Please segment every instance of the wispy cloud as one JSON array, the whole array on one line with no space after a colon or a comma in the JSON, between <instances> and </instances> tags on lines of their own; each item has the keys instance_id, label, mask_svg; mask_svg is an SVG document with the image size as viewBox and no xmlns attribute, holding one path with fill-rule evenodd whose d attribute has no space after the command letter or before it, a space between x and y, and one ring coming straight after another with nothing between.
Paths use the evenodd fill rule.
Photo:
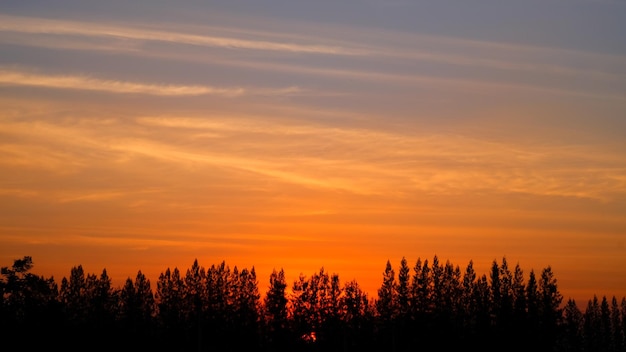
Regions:
<instances>
[{"instance_id":1,"label":"wispy cloud","mask_svg":"<svg viewBox=\"0 0 626 352\"><path fill-rule=\"evenodd\" d=\"M34 37L27 40L8 37L3 40L18 44L48 47L59 47L80 50L118 50L138 53L145 49L132 41L163 42L196 46L295 53L358 56L382 59L394 58L412 61L422 61L444 64L569 76L583 76L596 79L616 80L616 70L604 71L607 66L619 69L618 77L626 76L624 57L563 49L420 34L378 30L374 32L365 28L337 28L336 33L347 32L341 44L333 45L319 44L337 41L336 36L324 38L311 38L295 34L287 36L283 33L277 33L249 30L206 27L187 29L198 33L189 33L177 28L167 31L125 24L108 24L4 15L0 15L0 33L57 35L40 40ZM118 41L111 43L83 42L76 38L110 38ZM584 68L579 68L562 61L556 61L552 58L565 56L583 64ZM231 37L206 34L215 31L226 31L232 33ZM255 37L262 33L262 37L278 38L276 40L267 40ZM599 67L589 66L589 62L601 62ZM73 40L64 39L59 36L73 36ZM320 43L304 44L299 42L311 42L316 40Z\"/></svg>"},{"instance_id":2,"label":"wispy cloud","mask_svg":"<svg viewBox=\"0 0 626 352\"><path fill-rule=\"evenodd\" d=\"M154 84L100 79L84 75L51 75L29 72L22 70L16 70L0 69L0 84L18 86L30 86L60 89L69 89L93 91L100 91L114 93L126 93L143 94L159 96L189 96L212 95L227 97L235 97L245 95L281 95L297 93L302 91L297 87L290 87L274 89L270 88L225 88L203 85L172 85Z\"/></svg>"},{"instance_id":3,"label":"wispy cloud","mask_svg":"<svg viewBox=\"0 0 626 352\"><path fill-rule=\"evenodd\" d=\"M301 53L318 54L348 55L363 54L356 49L346 48L321 44L301 44L297 43L256 40L208 35L181 33L167 31L137 28L126 26L105 25L72 21L0 15L0 30L15 32L85 36L108 37L153 41L167 42L200 46L217 47L236 49L244 49Z\"/></svg>"},{"instance_id":4,"label":"wispy cloud","mask_svg":"<svg viewBox=\"0 0 626 352\"><path fill-rule=\"evenodd\" d=\"M228 62L218 62L219 64L232 66L266 70L285 73L285 72L317 76L323 76L338 79L346 78L379 83L421 86L436 86L451 90L460 90L470 92L482 91L491 93L514 92L518 91L531 92L561 96L620 101L626 100L625 96L609 89L604 93L600 91L593 91L582 89L577 90L560 84L534 84L511 81L500 81L484 78L473 78L453 76L448 78L431 74L403 74L378 70L360 70L352 68L339 68L317 67L283 63L279 64L263 62L251 62L232 60ZM618 80L618 76L600 72L595 73L586 71L580 72L574 69L569 69L561 67L554 67L544 70L530 64L518 64L495 61L491 67L496 68L518 69L524 71L537 71L544 74L560 72L572 76L592 76L603 79ZM466 64L472 66L478 66L478 61L486 65L489 60L470 60L457 57L447 57L446 61Z\"/></svg>"},{"instance_id":5,"label":"wispy cloud","mask_svg":"<svg viewBox=\"0 0 626 352\"><path fill-rule=\"evenodd\" d=\"M621 101L625 99L620 93L626 77L624 57L562 49L419 34L366 29L350 28L344 31L337 27L337 35L331 37L329 31L320 31L321 37L309 37L297 34L297 27L293 35L259 30L260 35L246 29L230 30L219 27L173 27L169 30L157 29L144 25L115 24L0 15L0 40L14 44L91 51L116 51L121 54L243 68L254 70L336 79L347 78L396 84L426 85L435 84L450 89L501 91L506 90L528 91L543 94ZM94 90L129 92L167 96L205 95L236 96L246 94L279 95L301 93L301 89L294 87L264 90L242 87L219 87L200 85L157 85L144 83L109 81L86 77L65 77L62 82L60 77L49 77L45 80L22 80L32 85L65 86L92 86ZM356 62L306 60L292 53L317 54L354 58ZM266 56L246 55L257 50L283 55L284 60L267 60ZM149 42L182 45L180 52L143 44ZM223 49L199 51L183 46L194 46ZM455 74L441 73L449 71L447 67L453 67ZM391 61L397 64L392 66L383 63ZM211 33L227 33L227 35L215 35ZM588 81L581 84L581 77Z\"/></svg>"},{"instance_id":6,"label":"wispy cloud","mask_svg":"<svg viewBox=\"0 0 626 352\"><path fill-rule=\"evenodd\" d=\"M301 185L349 191L358 194L375 194L379 195L410 194L416 191L437 194L461 194L475 191L516 192L543 195L600 199L609 199L615 194L626 194L626 185L619 179L626 171L621 165L625 159L615 154L606 154L602 159L596 156L603 153L582 145L548 145L536 146L527 143L487 140L475 137L452 134L409 135L401 132L387 132L358 128L342 128L318 125L288 125L270 121L248 120L227 120L207 121L202 119L176 118L140 118L138 122L149 125L201 130L230 137L215 146L222 154L209 153L201 147L188 147L183 149L166 145L141 142L120 146L124 149L176 162L194 162L215 164L249 171ZM229 149L227 143L238 135L259 140L267 139L265 143L255 142L257 152L251 154ZM286 146L293 146L299 151L297 155L283 154ZM318 144L326 145L321 152ZM257 137L250 137L248 133L254 133ZM585 171L578 167L585 164ZM185 135L189 132L179 131Z\"/></svg>"},{"instance_id":7,"label":"wispy cloud","mask_svg":"<svg viewBox=\"0 0 626 352\"><path fill-rule=\"evenodd\" d=\"M625 193L623 157L610 151L582 145L538 145L517 141L497 141L456 134L424 134L414 135L398 132L311 124L285 123L270 118L211 118L162 116L135 118L136 125L123 121L115 122L111 129L94 129L79 124L59 125L46 122L22 123L3 122L0 126L10 135L19 136L26 144L3 145L0 149L0 163L23 167L42 167L81 170L92 168L96 162L114 169L128 164L117 164L120 160L131 161L148 157L163 163L180 166L182 170L198 167L208 167L252 173L278 182L318 189L345 191L353 194L403 197L418 192L433 194L460 194L478 191L526 193L530 194L599 199L606 200ZM117 190L97 195L73 196L65 200L96 200L119 195ZM189 137L206 133L220 137L207 140ZM127 135L110 135L123 128ZM54 146L46 151L43 145Z\"/></svg>"}]
</instances>

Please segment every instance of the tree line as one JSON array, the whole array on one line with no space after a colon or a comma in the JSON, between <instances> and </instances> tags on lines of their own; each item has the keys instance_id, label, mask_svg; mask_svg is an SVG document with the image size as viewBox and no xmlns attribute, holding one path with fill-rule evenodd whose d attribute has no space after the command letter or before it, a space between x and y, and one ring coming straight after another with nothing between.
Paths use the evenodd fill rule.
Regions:
<instances>
[{"instance_id":1,"label":"tree line","mask_svg":"<svg viewBox=\"0 0 626 352\"><path fill-rule=\"evenodd\" d=\"M71 268L69 276L62 279L59 286L55 280L30 273L34 263L28 255L0 270L0 331L3 342L14 341L26 350L48 348L56 343L66 350L248 351L417 351L431 346L446 349L570 351L626 351L626 299L592 297L583 311L572 299L564 303L551 267L525 275L519 264L511 269L505 258L494 260L488 274L478 275L471 260L464 270L448 261L441 263L436 256L431 261L418 259L411 267L404 257L397 268L387 261L376 297L369 297L354 280L342 284L338 275L321 269L309 276L301 275L291 284L287 283L283 269L272 271L262 298L255 268L232 268L224 262L205 268L196 261L183 273L177 268L162 271L154 286L140 270L134 279L128 278L122 287L113 287L105 268L99 275L85 272L81 265Z\"/></svg>"}]
</instances>

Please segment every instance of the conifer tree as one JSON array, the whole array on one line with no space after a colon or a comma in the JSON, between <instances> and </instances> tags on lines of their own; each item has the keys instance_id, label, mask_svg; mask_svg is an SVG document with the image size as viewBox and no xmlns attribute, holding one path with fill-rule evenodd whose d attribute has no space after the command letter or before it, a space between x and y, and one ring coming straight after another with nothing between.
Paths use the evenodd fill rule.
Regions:
<instances>
[{"instance_id":1,"label":"conifer tree","mask_svg":"<svg viewBox=\"0 0 626 352\"><path fill-rule=\"evenodd\" d=\"M254 267L250 270L243 268L236 279L234 276L237 270L233 270L233 281L236 280L236 284L231 285L232 294L231 304L233 307L233 342L230 347L239 350L250 350L258 347L259 337L259 323L260 295L259 295L255 269Z\"/></svg>"},{"instance_id":2,"label":"conifer tree","mask_svg":"<svg viewBox=\"0 0 626 352\"><path fill-rule=\"evenodd\" d=\"M434 255L431 270L432 284L432 288L430 298L430 310L435 316L439 314L442 306L443 296L443 285L444 268L440 265L438 257Z\"/></svg>"},{"instance_id":3,"label":"conifer tree","mask_svg":"<svg viewBox=\"0 0 626 352\"><path fill-rule=\"evenodd\" d=\"M476 327L474 335L478 341L485 339L487 339L487 335L491 326L491 291L487 277L484 273L475 283L473 290L476 304Z\"/></svg>"},{"instance_id":4,"label":"conifer tree","mask_svg":"<svg viewBox=\"0 0 626 352\"><path fill-rule=\"evenodd\" d=\"M563 340L561 349L572 352L577 351L583 351L584 346L583 345L584 340L582 328L583 328L583 315L577 306L575 300L569 299L564 308L563 319Z\"/></svg>"},{"instance_id":5,"label":"conifer tree","mask_svg":"<svg viewBox=\"0 0 626 352\"><path fill-rule=\"evenodd\" d=\"M472 334L476 324L477 304L475 293L475 289L477 276L473 266L473 261L470 260L463 275L461 298L461 319L464 330L468 332L468 334Z\"/></svg>"},{"instance_id":6,"label":"conifer tree","mask_svg":"<svg viewBox=\"0 0 626 352\"><path fill-rule=\"evenodd\" d=\"M599 300L595 294L593 298L589 300L584 314L584 328L585 350L592 351L596 350L598 348L606 348L602 339L603 333L601 330L602 327L601 322L601 313Z\"/></svg>"},{"instance_id":7,"label":"conifer tree","mask_svg":"<svg viewBox=\"0 0 626 352\"><path fill-rule=\"evenodd\" d=\"M518 262L515 267L513 275L512 289L513 297L513 318L516 329L518 330L522 327L525 322L526 318L527 301L526 297L526 293L523 272Z\"/></svg>"},{"instance_id":8,"label":"conifer tree","mask_svg":"<svg viewBox=\"0 0 626 352\"><path fill-rule=\"evenodd\" d=\"M127 278L123 287L120 293L119 308L119 314L122 325L128 334L131 334L126 336L141 336L151 331L155 305L154 296L151 289L150 282L140 270L138 272L134 282L131 278Z\"/></svg>"},{"instance_id":9,"label":"conifer tree","mask_svg":"<svg viewBox=\"0 0 626 352\"><path fill-rule=\"evenodd\" d=\"M534 270L530 270L529 277L526 287L527 318L527 326L525 330L525 334L533 337L537 335L540 328L539 326L540 312L539 314L540 306L539 297L538 286Z\"/></svg>"},{"instance_id":10,"label":"conifer tree","mask_svg":"<svg viewBox=\"0 0 626 352\"><path fill-rule=\"evenodd\" d=\"M499 266L496 260L494 260L491 267L490 276L489 275L490 280L491 302L492 314L496 320L500 317L500 309L502 305L502 301L501 296L502 294L500 274L501 275Z\"/></svg>"},{"instance_id":11,"label":"conifer tree","mask_svg":"<svg viewBox=\"0 0 626 352\"><path fill-rule=\"evenodd\" d=\"M510 325L513 312L514 297L513 286L513 275L509 269L508 264L506 258L503 257L499 270L500 270L500 310L499 312L501 323L505 329L510 329Z\"/></svg>"},{"instance_id":12,"label":"conifer tree","mask_svg":"<svg viewBox=\"0 0 626 352\"><path fill-rule=\"evenodd\" d=\"M157 307L159 322L164 330L176 336L181 335L187 321L187 315L184 298L185 291L184 282L177 267L173 271L167 268L164 273L160 273L157 283L157 289L155 295L155 299L157 303Z\"/></svg>"},{"instance_id":13,"label":"conifer tree","mask_svg":"<svg viewBox=\"0 0 626 352\"><path fill-rule=\"evenodd\" d=\"M562 316L562 312L560 307L562 300L562 296L559 291L557 285L557 281L550 266L544 268L541 275L541 279L539 283L540 307L540 311L541 315L540 320L542 331L544 338L544 342L551 344L555 342L554 340L560 320Z\"/></svg>"},{"instance_id":14,"label":"conifer tree","mask_svg":"<svg viewBox=\"0 0 626 352\"><path fill-rule=\"evenodd\" d=\"M286 285L284 271L282 268L278 273L275 268L270 276L270 285L264 300L265 316L270 325L276 329L285 329L287 326L287 305L288 301L286 295Z\"/></svg>"},{"instance_id":15,"label":"conifer tree","mask_svg":"<svg viewBox=\"0 0 626 352\"><path fill-rule=\"evenodd\" d=\"M397 297L398 313L401 319L405 319L409 312L409 306L410 274L410 269L407 263L407 260L403 257L400 263L400 267L398 273L398 282L395 286L395 296Z\"/></svg>"},{"instance_id":16,"label":"conifer tree","mask_svg":"<svg viewBox=\"0 0 626 352\"><path fill-rule=\"evenodd\" d=\"M78 265L71 268L69 280L65 277L62 279L60 291L60 299L66 311L66 317L71 324L76 324L84 326L88 318L86 287L86 280L84 271L82 265Z\"/></svg>"},{"instance_id":17,"label":"conifer tree","mask_svg":"<svg viewBox=\"0 0 626 352\"><path fill-rule=\"evenodd\" d=\"M344 285L344 294L341 300L343 308L343 318L349 328L355 329L359 328L363 322L362 319L366 317L368 312L368 300L367 295L361 288L356 280L352 280Z\"/></svg>"},{"instance_id":18,"label":"conifer tree","mask_svg":"<svg viewBox=\"0 0 626 352\"><path fill-rule=\"evenodd\" d=\"M395 273L391 264L388 260L383 275L383 281L381 286L378 291L378 298L376 302L376 310L383 321L391 321L395 316L397 308Z\"/></svg>"},{"instance_id":19,"label":"conifer tree","mask_svg":"<svg viewBox=\"0 0 626 352\"><path fill-rule=\"evenodd\" d=\"M614 335L612 329L612 324L609 304L606 296L603 296L600 305L600 327L601 335L600 337L603 342L602 344L606 351L614 351L615 347L613 339Z\"/></svg>"},{"instance_id":20,"label":"conifer tree","mask_svg":"<svg viewBox=\"0 0 626 352\"><path fill-rule=\"evenodd\" d=\"M626 343L624 333L624 323L621 316L620 309L617 298L613 295L611 302L611 322L613 338L614 347L615 351L626 351Z\"/></svg>"}]
</instances>

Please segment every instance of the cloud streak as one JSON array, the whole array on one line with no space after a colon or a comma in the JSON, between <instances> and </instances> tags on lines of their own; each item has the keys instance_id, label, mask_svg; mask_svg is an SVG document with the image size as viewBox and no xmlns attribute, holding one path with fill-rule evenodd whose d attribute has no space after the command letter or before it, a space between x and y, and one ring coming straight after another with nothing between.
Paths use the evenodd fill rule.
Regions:
<instances>
[{"instance_id":1,"label":"cloud streak","mask_svg":"<svg viewBox=\"0 0 626 352\"><path fill-rule=\"evenodd\" d=\"M122 170L135 162L143 163L146 157L159 163L175 165L180 170L204 168L256 174L276 184L296 185L311 189L347 192L356 195L374 195L382 197L409 197L417 193L447 195L480 192L516 193L607 200L618 198L626 194L626 182L623 156L607 150L580 145L534 145L530 142L497 141L456 134L409 134L398 131L380 131L363 128L341 127L318 124L287 123L262 115L255 118L221 117L178 117L174 116L142 117L112 122L104 128L93 129L92 125L79 122L56 124L42 121L26 122L3 121L0 125L6 135L23 142L0 145L0 164L19 168L42 168L62 174L84 172L99 165ZM80 201L108 199L119 194L117 189L100 198L91 196L63 198Z\"/></svg>"},{"instance_id":2,"label":"cloud streak","mask_svg":"<svg viewBox=\"0 0 626 352\"><path fill-rule=\"evenodd\" d=\"M246 95L287 95L302 92L298 87L291 87L274 89L270 88L225 88L202 85L167 85L100 79L87 76L73 75L49 75L16 70L0 69L0 84L15 86L28 86L59 89L67 89L105 92L122 94L126 93L176 97L211 95L226 97L236 97Z\"/></svg>"},{"instance_id":3,"label":"cloud streak","mask_svg":"<svg viewBox=\"0 0 626 352\"><path fill-rule=\"evenodd\" d=\"M331 37L316 39L292 35L292 41L285 41L284 34L262 32L263 36L276 37L283 41L254 39L255 31L246 31L240 38L182 32L178 29L166 31L125 25L105 24L4 15L0 15L0 32L21 34L68 36L79 38L111 38L119 41L105 44L74 41L65 39L58 42L58 47L80 50L117 50L129 53L139 53L145 49L138 45L131 45L129 41L161 42L177 44L228 49L256 50L273 52L354 56L383 59L395 58L407 61L420 61L490 69L540 73L561 76L584 76L592 79L611 80L626 76L624 57L560 49L428 35L379 31L372 33L362 28L356 36L354 28L341 45L301 44L295 41L310 41L329 42ZM54 47L52 37L44 41L35 39L21 40L6 38L9 42L18 44ZM585 68L570 66L561 61L551 63L553 57L559 57L565 55L583 64ZM610 66L620 70L619 74L589 67L589 62L601 62L600 67ZM220 31L224 29L202 27L202 32ZM369 41L368 37L377 38L374 42ZM347 29L337 28L338 33ZM243 31L239 30L235 33L241 35Z\"/></svg>"},{"instance_id":4,"label":"cloud streak","mask_svg":"<svg viewBox=\"0 0 626 352\"><path fill-rule=\"evenodd\" d=\"M78 36L110 37L137 40L166 42L199 46L216 47L231 49L242 49L298 53L338 55L358 55L363 54L360 50L320 44L302 44L261 40L254 40L217 36L181 33L119 26L104 25L71 21L64 21L35 18L0 15L0 30L4 31L39 34L73 35Z\"/></svg>"},{"instance_id":5,"label":"cloud streak","mask_svg":"<svg viewBox=\"0 0 626 352\"><path fill-rule=\"evenodd\" d=\"M0 15L0 32L5 34L4 42L20 45L89 51L109 51L132 56L235 67L260 72L267 71L277 73L282 76L295 74L306 75L305 79L321 77L333 80L348 78L398 85L427 85L434 84L450 89L495 91L514 90L571 97L624 101L620 87L625 87L626 69L623 57L561 49L416 34L365 30L361 33L352 28L336 37L325 31L327 37L313 38L294 34L232 30L215 27L200 27L166 30L120 24L105 24L5 15ZM47 77L48 85L92 87L96 90L169 96L213 95L236 96L247 94L274 95L288 95L302 92L297 86L278 89L229 88L200 85L160 85L129 82L99 80L87 77ZM310 53L340 58L357 59L349 64L340 60L334 63L305 59ZM157 42L179 45L180 51L144 44ZM404 69L399 73L397 67L377 64L375 69L370 69L371 63L394 61ZM45 85L44 79L24 80L33 85ZM193 51L193 46L222 50ZM226 36L206 34L213 32L227 32ZM448 68L454 68L455 75L448 75ZM280 60L267 60L276 57L284 58ZM482 72L479 77L472 69ZM341 43L332 46L324 43ZM588 81L580 84L583 77ZM257 51L267 53L257 55ZM568 60L555 60L564 57Z\"/></svg>"}]
</instances>

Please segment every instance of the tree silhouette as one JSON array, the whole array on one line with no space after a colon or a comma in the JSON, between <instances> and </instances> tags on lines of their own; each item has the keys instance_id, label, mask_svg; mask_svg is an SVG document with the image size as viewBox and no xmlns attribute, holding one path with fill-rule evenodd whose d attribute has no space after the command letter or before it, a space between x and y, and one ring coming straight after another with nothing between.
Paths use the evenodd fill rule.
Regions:
<instances>
[{"instance_id":1,"label":"tree silhouette","mask_svg":"<svg viewBox=\"0 0 626 352\"><path fill-rule=\"evenodd\" d=\"M544 268L541 275L541 279L539 283L540 307L540 321L541 331L540 338L541 336L543 346L554 346L556 342L557 331L558 327L561 322L562 312L560 306L563 298L558 289L557 285L557 281L550 267Z\"/></svg>"},{"instance_id":2,"label":"tree silhouette","mask_svg":"<svg viewBox=\"0 0 626 352\"><path fill-rule=\"evenodd\" d=\"M523 327L525 326L526 322L526 312L527 306L526 287L524 281L523 271L518 263L515 267L513 275L512 287L513 299L513 317L512 315L513 323L513 330L517 332L523 331Z\"/></svg>"},{"instance_id":3,"label":"tree silhouette","mask_svg":"<svg viewBox=\"0 0 626 352\"><path fill-rule=\"evenodd\" d=\"M499 269L500 271L500 305L498 314L499 324L501 326L505 340L509 340L513 334L512 327L512 321L514 300L515 300L513 284L513 273L509 270L506 258L502 258L501 264Z\"/></svg>"},{"instance_id":4,"label":"tree silhouette","mask_svg":"<svg viewBox=\"0 0 626 352\"><path fill-rule=\"evenodd\" d=\"M288 299L286 295L287 284L285 280L284 270L282 269L278 272L274 269L270 276L269 280L270 284L264 300L263 309L264 309L265 341L266 345L272 350L281 351L287 351L289 344L289 340L288 330L289 326L288 315Z\"/></svg>"},{"instance_id":5,"label":"tree silhouette","mask_svg":"<svg viewBox=\"0 0 626 352\"><path fill-rule=\"evenodd\" d=\"M94 274L87 274L85 282L84 300L86 304L86 311L87 317L85 323L89 332L110 333L115 333L116 315L116 305L118 301L118 293L112 286L111 280L105 268L102 272L99 277Z\"/></svg>"},{"instance_id":6,"label":"tree silhouette","mask_svg":"<svg viewBox=\"0 0 626 352\"><path fill-rule=\"evenodd\" d=\"M54 338L59 328L59 323L61 319L61 310L57 300L58 294L58 288L52 277L46 278L29 273L33 266L32 257L26 256L20 259L16 259L11 267L1 267L0 272L0 330L5 338L3 342L20 341L22 347L28 349L37 349L44 348L48 340ZM38 336L37 340L29 337L34 335Z\"/></svg>"},{"instance_id":7,"label":"tree silhouette","mask_svg":"<svg viewBox=\"0 0 626 352\"><path fill-rule=\"evenodd\" d=\"M72 332L62 347L66 350L76 350L147 349L155 351L257 350L262 351L361 351L365 350L412 351L425 346L435 346L443 350L476 349L487 351L511 350L570 351L625 351L626 298L590 298L584 314L571 298L563 306L555 275L549 266L543 269L538 281L532 269L526 281L519 263L511 272L505 257L500 264L494 260L487 274L477 275L471 260L464 271L449 261L442 265L436 255L431 265L418 259L411 270L403 256L397 269L398 278L391 263L387 261L377 299L372 302L354 279L342 285L338 274L329 274L322 268L308 277L301 274L288 292L284 270L273 271L269 278L269 286L261 304L255 268L231 269L224 261L205 270L196 259L182 278L178 269L168 269L159 276L154 295L148 278L139 270L135 279L128 278L120 288L113 288L106 269L99 275L85 272L80 264L71 268L69 277L63 278L59 290L53 279L32 275L33 258L25 257L14 261L13 266L0 268L0 330L7 338L19 340L25 350L41 350L49 346L49 341L63 333Z\"/></svg>"},{"instance_id":8,"label":"tree silhouette","mask_svg":"<svg viewBox=\"0 0 626 352\"><path fill-rule=\"evenodd\" d=\"M172 341L181 340L177 343L182 343L184 347L188 346L190 337L186 336L187 328L187 315L184 296L185 292L184 282L177 267L173 271L167 268L164 273L161 273L157 282L157 289L155 295L155 301L157 306L159 334L158 335L161 344L173 349Z\"/></svg>"},{"instance_id":9,"label":"tree silhouette","mask_svg":"<svg viewBox=\"0 0 626 352\"><path fill-rule=\"evenodd\" d=\"M424 338L429 335L429 315L431 311L432 281L431 271L430 270L428 260L422 261L418 258L414 267L411 284L410 299L410 329L412 337L410 344L414 345Z\"/></svg>"},{"instance_id":10,"label":"tree silhouette","mask_svg":"<svg viewBox=\"0 0 626 352\"><path fill-rule=\"evenodd\" d=\"M258 290L258 284L254 267L250 270L244 268L239 273L236 267L233 271L231 287L231 296L230 301L233 308L233 313L232 318L233 324L232 328L234 333L232 339L231 349L236 350L248 350L252 349L259 344L258 337L260 326L260 296Z\"/></svg>"},{"instance_id":11,"label":"tree silhouette","mask_svg":"<svg viewBox=\"0 0 626 352\"><path fill-rule=\"evenodd\" d=\"M526 287L527 315L527 325L523 332L528 337L523 343L525 346L529 346L537 344L536 340L541 331L539 322L540 318L540 304L538 286L534 270L531 270L530 272L528 281Z\"/></svg>"},{"instance_id":12,"label":"tree silhouette","mask_svg":"<svg viewBox=\"0 0 626 352\"><path fill-rule=\"evenodd\" d=\"M371 340L373 332L372 321L373 312L367 294L361 288L356 280L352 280L345 284L343 292L345 293L341 299L343 310L343 320L345 328L345 332L343 344L344 350L362 350L371 347Z\"/></svg>"},{"instance_id":13,"label":"tree silhouette","mask_svg":"<svg viewBox=\"0 0 626 352\"><path fill-rule=\"evenodd\" d=\"M561 344L560 349L573 352L576 351L584 351L583 341L584 342L582 327L583 327L583 316L574 299L569 299L566 304L563 311L564 312L563 321L563 339L560 344Z\"/></svg>"},{"instance_id":14,"label":"tree silhouette","mask_svg":"<svg viewBox=\"0 0 626 352\"><path fill-rule=\"evenodd\" d=\"M337 296L336 302L332 302L331 295L331 279L322 267L318 273L315 273L308 278L301 274L292 287L292 295L290 301L292 320L296 335L300 337L300 341L305 344L314 342L318 345L328 345L328 340L332 339L326 326L331 318L329 311L332 305L338 305L339 301Z\"/></svg>"},{"instance_id":15,"label":"tree silhouette","mask_svg":"<svg viewBox=\"0 0 626 352\"><path fill-rule=\"evenodd\" d=\"M208 334L207 339L213 343L214 347L218 348L228 343L226 336L230 317L228 303L230 287L230 268L224 260L218 265L212 265L208 271L206 276L207 298L208 299L207 306Z\"/></svg>"},{"instance_id":16,"label":"tree silhouette","mask_svg":"<svg viewBox=\"0 0 626 352\"><path fill-rule=\"evenodd\" d=\"M464 272L461 287L458 319L459 319L463 333L463 339L466 344L473 346L476 342L474 337L477 333L478 303L476 293L476 284L477 276L473 266L473 261L470 260Z\"/></svg>"},{"instance_id":17,"label":"tree silhouette","mask_svg":"<svg viewBox=\"0 0 626 352\"><path fill-rule=\"evenodd\" d=\"M378 290L378 298L376 302L376 307L378 314L383 321L390 321L394 318L397 311L397 300L396 291L395 272L390 262L388 260L383 275L383 281L381 286Z\"/></svg>"},{"instance_id":18,"label":"tree silhouette","mask_svg":"<svg viewBox=\"0 0 626 352\"><path fill-rule=\"evenodd\" d=\"M620 310L617 299L614 295L611 301L611 329L613 342L613 346L615 351L622 351L626 350L626 344L624 332L624 322Z\"/></svg>"},{"instance_id":19,"label":"tree silhouette","mask_svg":"<svg viewBox=\"0 0 626 352\"><path fill-rule=\"evenodd\" d=\"M184 284L183 294L182 296L186 314L188 321L191 325L190 330L195 333L196 341L198 349L201 350L203 345L203 339L205 324L205 306L208 301L206 281L206 273L204 268L200 266L197 259L195 259L190 269L188 269L183 280Z\"/></svg>"},{"instance_id":20,"label":"tree silhouette","mask_svg":"<svg viewBox=\"0 0 626 352\"><path fill-rule=\"evenodd\" d=\"M120 337L127 342L129 348L145 348L146 345L144 340L148 338L152 339L151 334L154 330L155 301L150 282L140 270L138 272L134 282L129 276L120 292L118 306L118 317L120 330Z\"/></svg>"}]
</instances>

